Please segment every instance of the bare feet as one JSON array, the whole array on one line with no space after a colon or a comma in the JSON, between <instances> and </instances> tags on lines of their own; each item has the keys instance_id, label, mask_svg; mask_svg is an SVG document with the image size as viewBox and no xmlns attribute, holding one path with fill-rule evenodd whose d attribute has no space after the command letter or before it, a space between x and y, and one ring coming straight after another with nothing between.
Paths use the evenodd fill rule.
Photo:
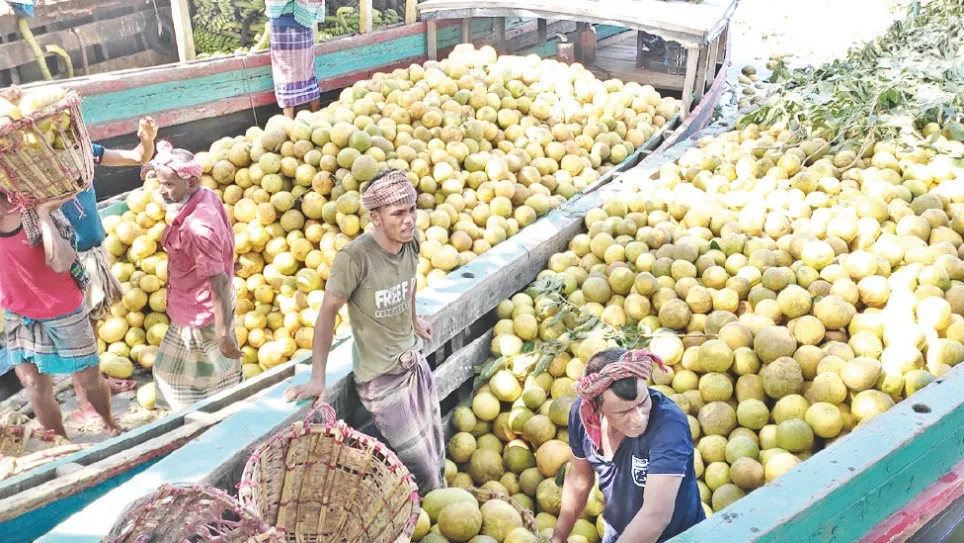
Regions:
<instances>
[{"instance_id":1,"label":"bare feet","mask_svg":"<svg viewBox=\"0 0 964 543\"><path fill-rule=\"evenodd\" d=\"M136 388L137 382L131 379L119 379L107 376L105 376L105 380L111 392L116 394L132 390Z\"/></svg>"},{"instance_id":2,"label":"bare feet","mask_svg":"<svg viewBox=\"0 0 964 543\"><path fill-rule=\"evenodd\" d=\"M109 425L105 424L104 428L107 435L112 438L120 435L124 430L122 427L115 423L113 425Z\"/></svg>"},{"instance_id":3,"label":"bare feet","mask_svg":"<svg viewBox=\"0 0 964 543\"><path fill-rule=\"evenodd\" d=\"M93 426L102 422L102 419L98 413L88 404L86 407L77 409L70 413L68 417L70 420L82 426Z\"/></svg>"}]
</instances>

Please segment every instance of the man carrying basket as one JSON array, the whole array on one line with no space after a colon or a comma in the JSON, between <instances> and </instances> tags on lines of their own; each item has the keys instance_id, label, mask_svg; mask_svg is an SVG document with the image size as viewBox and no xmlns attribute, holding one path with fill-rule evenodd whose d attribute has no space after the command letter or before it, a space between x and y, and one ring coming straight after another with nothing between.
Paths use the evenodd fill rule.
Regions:
<instances>
[{"instance_id":1,"label":"man carrying basket","mask_svg":"<svg viewBox=\"0 0 964 543\"><path fill-rule=\"evenodd\" d=\"M416 191L404 171L389 170L378 175L364 187L361 203L369 211L373 229L345 246L335 257L326 287L323 303L315 326L312 375L309 383L287 390L286 397L289 401L323 397L326 385L325 376L328 354L332 344L335 319L341 307L347 302L353 337L353 374L361 401L372 415L377 428L414 477L421 495L441 487L444 450L440 409L433 373L422 352L422 340L431 340L431 325L415 314L416 275L419 247L415 234Z\"/></svg>"},{"instance_id":2,"label":"man carrying basket","mask_svg":"<svg viewBox=\"0 0 964 543\"><path fill-rule=\"evenodd\" d=\"M70 374L76 389L82 392L102 420L110 437L119 434L121 429L111 416L108 389L100 374L97 344L84 300L84 292L89 286L89 281L76 255L73 230L59 209L65 200L57 200L39 205L36 209L21 212L0 192L0 305L5 311L6 356L27 392L37 418L44 428L66 437L59 405L54 397L50 374Z\"/></svg>"}]
</instances>

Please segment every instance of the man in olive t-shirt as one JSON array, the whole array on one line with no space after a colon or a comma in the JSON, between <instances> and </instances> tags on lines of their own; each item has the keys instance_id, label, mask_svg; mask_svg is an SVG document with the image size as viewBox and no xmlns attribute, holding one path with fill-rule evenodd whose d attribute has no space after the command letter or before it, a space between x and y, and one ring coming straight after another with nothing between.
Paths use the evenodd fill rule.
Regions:
<instances>
[{"instance_id":1,"label":"man in olive t-shirt","mask_svg":"<svg viewBox=\"0 0 964 543\"><path fill-rule=\"evenodd\" d=\"M326 383L325 373L337 312L347 302L353 337L353 373L360 399L388 443L412 474L422 494L441 487L444 449L439 403L432 371L421 351L422 339L431 340L431 326L415 314L415 280L419 249L415 234L415 215L416 191L404 172L390 170L377 176L364 187L361 203L369 211L373 229L348 244L335 257L325 289L325 295L315 328L312 377L306 384L291 388L285 395L290 401L324 396Z\"/></svg>"}]
</instances>

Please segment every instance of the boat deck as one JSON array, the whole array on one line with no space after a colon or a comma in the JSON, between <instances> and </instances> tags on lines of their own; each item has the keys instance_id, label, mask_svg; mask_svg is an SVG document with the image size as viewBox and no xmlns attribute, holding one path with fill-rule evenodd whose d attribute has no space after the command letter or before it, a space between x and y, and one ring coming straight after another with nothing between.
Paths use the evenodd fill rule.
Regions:
<instances>
[{"instance_id":1,"label":"boat deck","mask_svg":"<svg viewBox=\"0 0 964 543\"><path fill-rule=\"evenodd\" d=\"M635 32L626 32L599 41L594 61L587 66L599 79L618 79L624 82L636 82L642 85L650 85L659 90L667 90L680 92L684 89L685 73L677 74L649 69L642 66L637 66L637 36Z\"/></svg>"}]
</instances>

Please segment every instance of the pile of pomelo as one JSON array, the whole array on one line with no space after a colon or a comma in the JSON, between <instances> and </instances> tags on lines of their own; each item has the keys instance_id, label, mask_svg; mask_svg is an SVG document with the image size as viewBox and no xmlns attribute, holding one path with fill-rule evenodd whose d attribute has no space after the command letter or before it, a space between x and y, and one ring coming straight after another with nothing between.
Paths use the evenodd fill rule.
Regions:
<instances>
[{"instance_id":1,"label":"pile of pomelo","mask_svg":"<svg viewBox=\"0 0 964 543\"><path fill-rule=\"evenodd\" d=\"M559 490L553 479L569 457L565 431L574 383L593 354L620 342L642 340L669 365L669 373L656 369L649 385L672 399L690 420L700 492L708 514L717 511L778 477L934 381L964 359L964 169L931 148L878 143L859 155L851 149L828 155L826 142L817 138L801 141L780 125L764 131L753 125L702 138L696 146L643 182L624 181L623 192L585 216L586 231L572 239L567 251L553 255L536 283L499 305L491 346L493 358L481 369L488 380L468 405L455 410L448 452L451 484L503 489L537 511L542 529L552 526L559 511ZM939 125L924 128L945 146L964 151L964 144L943 138ZM603 504L593 499L583 522L592 522Z\"/></svg>"},{"instance_id":2,"label":"pile of pomelo","mask_svg":"<svg viewBox=\"0 0 964 543\"><path fill-rule=\"evenodd\" d=\"M233 222L240 270L236 279L238 338L244 352L244 376L252 376L310 350L315 320L335 253L369 227L369 216L360 204L360 189L381 170L396 168L406 172L419 193L416 223L422 240L417 282L420 289L438 282L454 269L483 254L599 179L611 166L628 158L678 112L677 100L661 97L652 87L598 80L586 69L536 57L496 56L493 49L461 46L447 59L376 75L343 91L339 100L314 114L302 111L294 121L278 116L240 136L222 138L197 155L204 168L201 184L219 193ZM162 201L152 194L157 185L152 181L127 196L128 213L105 219L115 274L125 283L125 299L98 328L105 371L117 377L130 376L136 362L148 370L169 322L166 316L167 257L158 244L167 222ZM344 314L339 326L348 330Z\"/></svg>"}]
</instances>

